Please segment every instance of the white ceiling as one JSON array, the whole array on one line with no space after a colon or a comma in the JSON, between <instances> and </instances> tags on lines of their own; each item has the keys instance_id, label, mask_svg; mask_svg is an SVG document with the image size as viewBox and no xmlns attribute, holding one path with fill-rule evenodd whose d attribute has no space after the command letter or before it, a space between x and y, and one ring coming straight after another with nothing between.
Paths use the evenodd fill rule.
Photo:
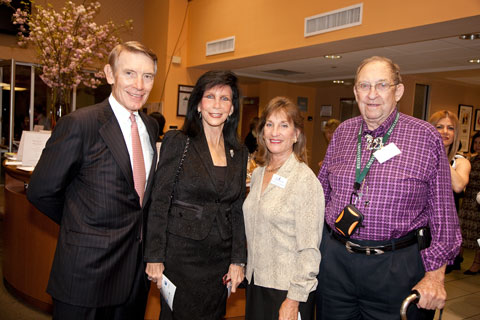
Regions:
<instances>
[{"instance_id":1,"label":"white ceiling","mask_svg":"<svg viewBox=\"0 0 480 320\"><path fill-rule=\"evenodd\" d=\"M310 58L234 69L238 75L255 78L275 80L296 83L313 82L331 80L350 80L354 77L356 69L360 61L371 56L376 55L388 57L400 66L402 74L445 72L444 78L472 84L480 85L480 64L473 64L468 62L469 59L480 59L480 39L472 40L463 40L456 36L447 38L369 49L343 53L337 52L343 58L334 60L321 57ZM276 75L265 71L278 69L300 72L299 74L285 75ZM461 72L449 73L445 71L462 71L465 70L475 70L473 75L471 71L467 77Z\"/></svg>"}]
</instances>

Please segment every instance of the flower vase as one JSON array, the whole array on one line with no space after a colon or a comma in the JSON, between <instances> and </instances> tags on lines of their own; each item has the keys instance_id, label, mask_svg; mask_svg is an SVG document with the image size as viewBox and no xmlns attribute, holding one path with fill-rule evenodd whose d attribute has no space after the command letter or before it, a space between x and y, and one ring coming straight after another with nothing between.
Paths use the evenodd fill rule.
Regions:
<instances>
[{"instance_id":1,"label":"flower vase","mask_svg":"<svg viewBox=\"0 0 480 320\"><path fill-rule=\"evenodd\" d=\"M58 120L63 116L69 113L70 109L70 93L68 89L62 88L52 88L52 105L51 114L52 130Z\"/></svg>"}]
</instances>

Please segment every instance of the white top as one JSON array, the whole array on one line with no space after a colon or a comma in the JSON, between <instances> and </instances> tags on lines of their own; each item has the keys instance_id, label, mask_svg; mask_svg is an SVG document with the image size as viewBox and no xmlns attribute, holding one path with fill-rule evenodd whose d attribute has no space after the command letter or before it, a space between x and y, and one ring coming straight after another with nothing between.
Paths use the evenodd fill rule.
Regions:
<instances>
[{"instance_id":1,"label":"white top","mask_svg":"<svg viewBox=\"0 0 480 320\"><path fill-rule=\"evenodd\" d=\"M111 94L108 100L111 106L117 120L119 124L128 150L133 173L132 139L131 132L131 123L130 116L131 112L124 107L116 100L112 94ZM150 138L145 125L138 113L139 112L134 112L134 113L138 128L141 142L146 172L146 183L148 179L152 163L154 152L150 142Z\"/></svg>"},{"instance_id":2,"label":"white top","mask_svg":"<svg viewBox=\"0 0 480 320\"><path fill-rule=\"evenodd\" d=\"M309 293L315 290L317 286L316 276L319 270L320 258L319 248L323 227L325 202L322 186L312 170L304 163L298 162L293 153L277 172L262 194L261 190L265 167L257 167L253 172L251 180L251 189L243 207L248 249L248 259L246 277L250 283L254 273L254 283L259 286L288 291L287 297L294 300L303 302L307 300Z\"/></svg>"},{"instance_id":3,"label":"white top","mask_svg":"<svg viewBox=\"0 0 480 320\"><path fill-rule=\"evenodd\" d=\"M457 154L456 154L451 161L452 164L451 165L454 170L456 167L456 159L461 158L465 159L465 157L461 155Z\"/></svg>"}]
</instances>

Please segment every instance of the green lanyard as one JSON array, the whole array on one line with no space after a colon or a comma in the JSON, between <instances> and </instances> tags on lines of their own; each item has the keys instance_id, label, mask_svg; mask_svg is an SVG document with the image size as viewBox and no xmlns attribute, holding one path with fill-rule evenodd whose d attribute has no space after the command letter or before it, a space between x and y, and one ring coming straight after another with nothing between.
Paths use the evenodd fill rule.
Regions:
<instances>
[{"instance_id":1,"label":"green lanyard","mask_svg":"<svg viewBox=\"0 0 480 320\"><path fill-rule=\"evenodd\" d=\"M363 181L367 174L375 158L373 153L365 166L363 170L361 170L361 152L362 154L361 146L363 127L363 123L362 123L359 130L357 144L356 170L356 177L354 185L354 194L360 189L361 183ZM399 117L399 113L398 111L393 123L387 132L383 137L382 141L383 146L386 143L398 121Z\"/></svg>"}]
</instances>

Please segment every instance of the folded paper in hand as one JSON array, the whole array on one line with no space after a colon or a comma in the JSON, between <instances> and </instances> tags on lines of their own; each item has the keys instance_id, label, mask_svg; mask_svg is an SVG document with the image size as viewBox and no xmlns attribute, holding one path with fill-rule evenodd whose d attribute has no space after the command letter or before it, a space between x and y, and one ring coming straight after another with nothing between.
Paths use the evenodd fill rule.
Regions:
<instances>
[{"instance_id":1,"label":"folded paper in hand","mask_svg":"<svg viewBox=\"0 0 480 320\"><path fill-rule=\"evenodd\" d=\"M168 305L173 312L173 302L176 289L176 287L163 273L162 278L162 285L160 291L161 294Z\"/></svg>"}]
</instances>

